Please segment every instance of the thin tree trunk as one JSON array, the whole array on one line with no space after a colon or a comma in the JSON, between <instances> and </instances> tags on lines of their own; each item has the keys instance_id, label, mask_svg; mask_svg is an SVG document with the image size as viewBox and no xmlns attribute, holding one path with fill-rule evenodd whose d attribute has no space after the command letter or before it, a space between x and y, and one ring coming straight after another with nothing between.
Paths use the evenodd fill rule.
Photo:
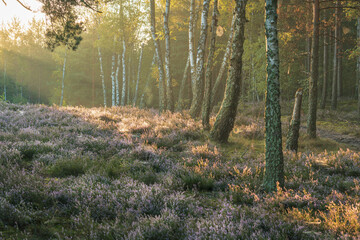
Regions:
<instances>
[{"instance_id":1,"label":"thin tree trunk","mask_svg":"<svg viewBox=\"0 0 360 240\"><path fill-rule=\"evenodd\" d=\"M195 52L194 41L195 43L194 36L194 27L196 23L194 18L195 10L195 0L191 0L190 5L190 11L189 30L189 59L190 63L191 81L191 87L193 95L194 95L195 89L194 90L195 86L196 71L195 58Z\"/></svg>"},{"instance_id":2,"label":"thin tree trunk","mask_svg":"<svg viewBox=\"0 0 360 240\"><path fill-rule=\"evenodd\" d=\"M158 65L159 75L159 111L162 112L167 109L167 105L166 98L167 100L166 94L166 90L164 78L165 73L164 72L161 50L158 38L158 34L156 32L155 11L155 4L154 0L150 0L150 8L151 28L151 32L154 44L157 61Z\"/></svg>"},{"instance_id":3,"label":"thin tree trunk","mask_svg":"<svg viewBox=\"0 0 360 240\"><path fill-rule=\"evenodd\" d=\"M64 94L64 86L65 88L64 84L65 76L66 67L67 53L67 46L65 46L65 53L63 67L62 82L61 95L60 104L60 108L63 104Z\"/></svg>"},{"instance_id":4,"label":"thin tree trunk","mask_svg":"<svg viewBox=\"0 0 360 240\"><path fill-rule=\"evenodd\" d=\"M212 76L212 71L214 58L216 39L216 31L218 19L217 20L218 8L218 0L214 0L214 7L212 16L211 31L210 48L209 53L206 70L205 81L205 93L204 100L202 108L202 124L205 129L209 129L210 127L210 109L211 97L212 83L213 85Z\"/></svg>"},{"instance_id":5,"label":"thin tree trunk","mask_svg":"<svg viewBox=\"0 0 360 240\"><path fill-rule=\"evenodd\" d=\"M319 16L320 12L319 5L320 5L319 0L314 0L313 5L313 26L314 24L313 30L312 47L311 70L311 77L309 83L309 110L307 126L307 132L310 138L316 138L316 130L317 108L317 87L319 75L319 20Z\"/></svg>"},{"instance_id":6,"label":"thin tree trunk","mask_svg":"<svg viewBox=\"0 0 360 240\"><path fill-rule=\"evenodd\" d=\"M120 98L119 83L119 75L121 62L121 58L120 54L117 54L117 65L115 81L116 87L116 106L119 106L120 102Z\"/></svg>"},{"instance_id":7,"label":"thin tree trunk","mask_svg":"<svg viewBox=\"0 0 360 240\"><path fill-rule=\"evenodd\" d=\"M227 142L231 131L233 130L240 95L240 91L242 76L242 58L244 50L243 48L244 40L244 34L246 19L246 8L247 0L236 0L236 5L235 9L236 13L235 28L233 48L232 50L233 52L231 59L229 74L226 85L225 96L213 127L210 133L211 139L220 142Z\"/></svg>"},{"instance_id":8,"label":"thin tree trunk","mask_svg":"<svg viewBox=\"0 0 360 240\"><path fill-rule=\"evenodd\" d=\"M115 73L116 75L115 64L116 58L115 49L116 37L114 36L113 50L114 52L112 56L112 63L111 72L112 88L112 106L116 106L116 78Z\"/></svg>"},{"instance_id":9,"label":"thin tree trunk","mask_svg":"<svg viewBox=\"0 0 360 240\"><path fill-rule=\"evenodd\" d=\"M126 105L130 105L130 95L131 91L130 90L131 86L132 72L132 51L128 51L128 63L127 67L128 65L127 78L127 88L126 101Z\"/></svg>"},{"instance_id":10,"label":"thin tree trunk","mask_svg":"<svg viewBox=\"0 0 360 240\"><path fill-rule=\"evenodd\" d=\"M150 68L150 73L148 74L148 78L147 78L145 86L143 90L143 92L141 96L140 103L139 107L142 108L144 108L145 104L145 98L146 90L148 87L151 79L153 66L155 65L156 58L156 54L155 52L153 58Z\"/></svg>"},{"instance_id":11,"label":"thin tree trunk","mask_svg":"<svg viewBox=\"0 0 360 240\"><path fill-rule=\"evenodd\" d=\"M143 50L143 46L142 46L140 51L139 64L138 68L137 79L135 89L133 104L134 108L136 105L138 95L138 91L140 79L141 69L142 64Z\"/></svg>"},{"instance_id":12,"label":"thin tree trunk","mask_svg":"<svg viewBox=\"0 0 360 240\"><path fill-rule=\"evenodd\" d=\"M338 79L337 81L338 73L337 75L338 63L338 47L339 27L339 20L340 22L339 16L340 0L337 0L336 4L335 15L335 24L334 51L334 55L333 74L332 90L331 109L334 110L337 108L337 95L338 97L337 90L337 85Z\"/></svg>"},{"instance_id":13,"label":"thin tree trunk","mask_svg":"<svg viewBox=\"0 0 360 240\"><path fill-rule=\"evenodd\" d=\"M286 143L286 149L289 150L297 152L298 150L298 144L300 125L301 115L302 95L302 89L298 89L295 95L295 100L292 118L291 120Z\"/></svg>"},{"instance_id":14,"label":"thin tree trunk","mask_svg":"<svg viewBox=\"0 0 360 240\"><path fill-rule=\"evenodd\" d=\"M265 154L266 168L263 186L266 191L275 191L278 183L282 188L284 185L284 165L282 147L281 113L280 100L280 92L279 69L280 62L279 57L279 51L277 23L277 0L266 0L266 16L265 25L267 49L267 85L266 98L265 121L265 130L266 134L265 147Z\"/></svg>"},{"instance_id":15,"label":"thin tree trunk","mask_svg":"<svg viewBox=\"0 0 360 240\"><path fill-rule=\"evenodd\" d=\"M210 106L210 113L214 105L215 97L220 86L225 72L227 68L228 62L228 60L231 54L231 46L233 41L234 29L235 31L234 26L236 18L236 13L234 10L234 14L232 20L230 32L229 37L226 48L221 66L218 74L211 92L211 98L210 96L211 101Z\"/></svg>"},{"instance_id":16,"label":"thin tree trunk","mask_svg":"<svg viewBox=\"0 0 360 240\"><path fill-rule=\"evenodd\" d=\"M123 44L122 61L123 74L122 83L122 89L121 102L121 106L125 106L126 102L126 86L127 88L126 80L127 82L126 73L126 43L124 38L123 40Z\"/></svg>"},{"instance_id":17,"label":"thin tree trunk","mask_svg":"<svg viewBox=\"0 0 360 240\"><path fill-rule=\"evenodd\" d=\"M4 89L3 87L4 100L7 101L7 90L6 79L7 75L6 72L7 68L5 67L7 67L6 63L6 59L4 62Z\"/></svg>"},{"instance_id":18,"label":"thin tree trunk","mask_svg":"<svg viewBox=\"0 0 360 240\"><path fill-rule=\"evenodd\" d=\"M102 82L103 95L104 101L104 105L105 109L107 107L106 100L106 95L105 80L103 68L102 56L101 52L101 48L99 46L98 48L99 61L100 67L100 75Z\"/></svg>"},{"instance_id":19,"label":"thin tree trunk","mask_svg":"<svg viewBox=\"0 0 360 240\"><path fill-rule=\"evenodd\" d=\"M340 7L339 12L339 22L338 41L338 57L337 78L337 94L338 100L342 95L342 59L343 55L342 42L342 15L342 10Z\"/></svg>"},{"instance_id":20,"label":"thin tree trunk","mask_svg":"<svg viewBox=\"0 0 360 240\"><path fill-rule=\"evenodd\" d=\"M197 57L196 64L196 74L195 83L193 95L192 102L190 110L190 114L193 118L197 117L200 113L203 99L204 95L204 82L205 72L204 65L205 49L207 37L207 33L208 25L207 21L209 10L210 0L203 0L203 9L201 19L201 28L200 37L198 45Z\"/></svg>"},{"instance_id":21,"label":"thin tree trunk","mask_svg":"<svg viewBox=\"0 0 360 240\"><path fill-rule=\"evenodd\" d=\"M188 75L190 63L190 54L187 59L187 62L184 71L182 81L180 87L179 94L178 98L177 111L180 111L184 109L184 97L186 82L188 78Z\"/></svg>"},{"instance_id":22,"label":"thin tree trunk","mask_svg":"<svg viewBox=\"0 0 360 240\"><path fill-rule=\"evenodd\" d=\"M171 52L170 45L170 35L169 22L170 8L171 0L166 0L166 6L164 16L164 23L165 43L165 67L166 87L167 105L167 109L171 111L172 113L174 110L174 105L173 94L172 85L171 80L172 82L171 69L170 56Z\"/></svg>"},{"instance_id":23,"label":"thin tree trunk","mask_svg":"<svg viewBox=\"0 0 360 240\"><path fill-rule=\"evenodd\" d=\"M324 30L324 53L323 58L324 56L323 63L323 81L322 92L321 109L325 109L327 96L328 77L328 69L329 71L328 62L328 52L329 46L327 33L329 32L326 30Z\"/></svg>"}]
</instances>

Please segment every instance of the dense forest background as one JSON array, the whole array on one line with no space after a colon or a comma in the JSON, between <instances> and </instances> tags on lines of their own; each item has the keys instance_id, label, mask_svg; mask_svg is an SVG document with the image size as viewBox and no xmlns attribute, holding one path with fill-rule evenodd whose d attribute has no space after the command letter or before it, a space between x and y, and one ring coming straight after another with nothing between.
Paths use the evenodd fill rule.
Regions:
<instances>
[{"instance_id":1,"label":"dense forest background","mask_svg":"<svg viewBox=\"0 0 360 240\"><path fill-rule=\"evenodd\" d=\"M100 5L102 14L87 8L79 10L85 29L82 35L83 40L76 51L66 51L66 46L59 46L52 52L47 49L45 31L46 22L34 20L24 27L17 19L6 25L2 25L0 32L0 83L0 93L4 99L16 103L60 104L62 85L62 77L64 72L64 105L80 105L88 107L104 106L104 99L100 64L103 68L107 107L112 105L112 73L116 73L116 80L120 89L119 94L120 100L122 94L123 68L126 67L126 105L132 105L136 95L136 104L138 107L144 93L144 106L159 108L158 73L156 66L152 64L154 53L154 44L151 38L149 20L149 3L142 1L118 1ZM291 100L298 88L303 88L307 94L310 66L312 27L312 5L305 1L294 0L290 1L279 1L279 44L281 59L280 75L282 100ZM351 8L351 3L346 2L341 12L341 38L334 37L335 25L335 3L331 1L322 3L320 31L320 57L318 90L320 99L325 72L330 82L335 72L333 64L335 42L340 44L341 63L337 74L341 76L338 95L340 100L357 98L357 56L359 52L357 45L357 11ZM253 0L248 3L244 51L242 91L241 98L244 102L262 101L265 95L266 85L266 47L264 35L264 2L259 0ZM182 97L184 105L176 109L190 107L191 95L190 69L184 73L188 57L189 1L173 1L169 21L171 42L172 85L174 92L175 104L179 105L179 92L185 74L185 90ZM219 1L217 39L212 78L216 78L223 61L224 55L231 30L231 22L235 3L231 1ZM164 45L163 15L166 1L156 1L156 21L161 45ZM201 1L195 1L195 46L196 47L199 36L202 6ZM224 93L226 78L225 73L214 98L215 112L218 108ZM141 48L143 51L138 88L136 91ZM325 50L329 66L324 69L323 61ZM331 97L331 84L327 84L328 101ZM123 39L126 48L124 65L122 56L124 48ZM67 62L64 70L65 53ZM119 14L122 5L123 15Z\"/></svg>"}]
</instances>

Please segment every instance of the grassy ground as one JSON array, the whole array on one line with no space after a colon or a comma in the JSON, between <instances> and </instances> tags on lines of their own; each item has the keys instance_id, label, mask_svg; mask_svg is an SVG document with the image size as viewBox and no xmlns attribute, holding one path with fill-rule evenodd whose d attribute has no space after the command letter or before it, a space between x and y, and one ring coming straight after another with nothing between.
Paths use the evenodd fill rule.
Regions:
<instances>
[{"instance_id":1,"label":"grassy ground","mask_svg":"<svg viewBox=\"0 0 360 240\"><path fill-rule=\"evenodd\" d=\"M285 152L285 167L286 185L276 193L265 194L261 188L264 172L264 130L261 109L246 108L236 120L236 125L229 144L218 145L208 140L208 132L202 132L200 123L192 120L186 113L166 114L160 116L154 111L125 108L94 109L35 106L23 106L0 103L0 239L314 239L360 239L360 153L346 149L345 145L326 139L309 140L303 133L300 140L300 150L298 154ZM325 116L321 121L328 121Z\"/></svg>"}]
</instances>

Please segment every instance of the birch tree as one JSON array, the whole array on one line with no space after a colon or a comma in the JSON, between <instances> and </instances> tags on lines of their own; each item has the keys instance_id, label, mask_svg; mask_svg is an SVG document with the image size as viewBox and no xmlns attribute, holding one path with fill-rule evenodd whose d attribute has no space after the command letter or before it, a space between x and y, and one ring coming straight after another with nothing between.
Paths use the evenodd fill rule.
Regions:
<instances>
[{"instance_id":1,"label":"birch tree","mask_svg":"<svg viewBox=\"0 0 360 240\"><path fill-rule=\"evenodd\" d=\"M265 144L265 154L266 168L263 186L266 191L275 191L278 183L282 188L284 185L284 167L282 147L281 113L280 104L280 92L279 69L280 62L279 55L279 48L277 24L277 0L266 0L266 18L265 23L267 52L267 85L266 98L265 121L265 133L266 137Z\"/></svg>"},{"instance_id":2,"label":"birch tree","mask_svg":"<svg viewBox=\"0 0 360 240\"><path fill-rule=\"evenodd\" d=\"M119 54L117 54L117 64L115 80L116 82L115 81L116 87L116 106L119 106L120 102L120 98L119 83L119 76L121 61L121 55Z\"/></svg>"},{"instance_id":3,"label":"birch tree","mask_svg":"<svg viewBox=\"0 0 360 240\"><path fill-rule=\"evenodd\" d=\"M116 42L116 36L114 36L113 51L115 52L112 55L111 75L112 87L112 106L116 106L116 70L115 66L116 60L115 46Z\"/></svg>"},{"instance_id":4,"label":"birch tree","mask_svg":"<svg viewBox=\"0 0 360 240\"><path fill-rule=\"evenodd\" d=\"M246 8L247 0L236 0L236 5L235 9L236 13L236 17L235 24L234 41L232 45L232 54L230 67L229 74L226 85L225 96L213 127L210 133L211 139L220 142L227 142L229 135L233 128L237 111L238 102L239 102L241 82L242 78L242 58L244 50L243 48L244 42L244 35L246 19L245 13Z\"/></svg>"},{"instance_id":5,"label":"birch tree","mask_svg":"<svg viewBox=\"0 0 360 240\"><path fill-rule=\"evenodd\" d=\"M133 106L136 106L137 99L138 95L138 91L140 79L141 70L143 54L143 47L142 45L140 52L139 63L138 68L137 79L135 89L133 104Z\"/></svg>"},{"instance_id":6,"label":"birch tree","mask_svg":"<svg viewBox=\"0 0 360 240\"><path fill-rule=\"evenodd\" d=\"M65 83L64 85L65 75L66 68L67 54L67 46L65 46L65 52L63 65L62 78L61 96L60 101L60 108L63 104L64 95L64 91Z\"/></svg>"},{"instance_id":7,"label":"birch tree","mask_svg":"<svg viewBox=\"0 0 360 240\"><path fill-rule=\"evenodd\" d=\"M166 99L167 99L166 95L166 91L164 77L164 70L161 51L158 35L156 32L155 11L155 4L154 0L150 0L150 9L151 29L151 34L153 39L155 50L157 62L159 73L159 111L161 112L165 110L166 110L167 106Z\"/></svg>"},{"instance_id":8,"label":"birch tree","mask_svg":"<svg viewBox=\"0 0 360 240\"><path fill-rule=\"evenodd\" d=\"M193 118L197 117L200 113L204 94L204 79L205 71L204 67L205 49L207 37L208 24L207 22L208 14L209 10L210 0L203 0L203 9L201 19L201 28L199 41L198 46L196 64L196 77L194 83L194 88L192 102L190 110L190 114Z\"/></svg>"},{"instance_id":9,"label":"birch tree","mask_svg":"<svg viewBox=\"0 0 360 240\"><path fill-rule=\"evenodd\" d=\"M191 0L190 3L190 11L189 30L189 59L191 76L191 80L192 86L191 84L192 90L193 94L195 91L194 86L195 88L195 77L196 71L194 47L194 31L195 21L194 17L195 11L195 0Z\"/></svg>"},{"instance_id":10,"label":"birch tree","mask_svg":"<svg viewBox=\"0 0 360 240\"><path fill-rule=\"evenodd\" d=\"M210 115L211 94L212 86L212 70L213 66L215 49L216 39L217 18L218 10L218 0L214 0L213 12L212 17L211 30L210 49L206 68L205 81L205 92L203 104L202 109L202 124L205 129L209 129L210 127L210 121L209 123Z\"/></svg>"},{"instance_id":11,"label":"birch tree","mask_svg":"<svg viewBox=\"0 0 360 240\"><path fill-rule=\"evenodd\" d=\"M103 96L104 105L105 109L107 106L106 102L107 102L106 98L106 94L105 79L103 68L103 66L102 55L100 46L98 46L98 53L100 69L100 77L102 82Z\"/></svg>"},{"instance_id":12,"label":"birch tree","mask_svg":"<svg viewBox=\"0 0 360 240\"><path fill-rule=\"evenodd\" d=\"M122 68L123 72L122 77L122 89L121 102L121 106L125 106L126 102L126 44L125 39L123 39L123 43L122 58Z\"/></svg>"},{"instance_id":13,"label":"birch tree","mask_svg":"<svg viewBox=\"0 0 360 240\"><path fill-rule=\"evenodd\" d=\"M312 48L311 55L312 53L311 62L311 76L309 82L309 111L307 125L307 132L310 138L316 138L316 130L317 108L317 87L319 74L319 26L320 4L319 0L314 0L313 5L313 31L312 44Z\"/></svg>"},{"instance_id":14,"label":"birch tree","mask_svg":"<svg viewBox=\"0 0 360 240\"><path fill-rule=\"evenodd\" d=\"M174 102L173 98L172 81L171 69L170 56L171 52L170 45L170 35L169 22L170 8L171 0L166 0L166 6L164 16L164 23L165 43L165 67L166 87L167 105L167 109L171 111L174 111Z\"/></svg>"}]
</instances>

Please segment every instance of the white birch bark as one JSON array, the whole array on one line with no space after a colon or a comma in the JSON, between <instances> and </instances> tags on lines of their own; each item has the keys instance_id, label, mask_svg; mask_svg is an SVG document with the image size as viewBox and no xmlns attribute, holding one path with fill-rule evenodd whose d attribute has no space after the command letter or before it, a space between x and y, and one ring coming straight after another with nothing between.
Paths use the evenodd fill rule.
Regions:
<instances>
[{"instance_id":1,"label":"white birch bark","mask_svg":"<svg viewBox=\"0 0 360 240\"><path fill-rule=\"evenodd\" d=\"M138 91L140 79L141 69L142 64L143 50L143 46L142 46L140 51L139 64L138 68L137 79L135 89L133 104L134 108L136 105L138 95Z\"/></svg>"},{"instance_id":2,"label":"white birch bark","mask_svg":"<svg viewBox=\"0 0 360 240\"><path fill-rule=\"evenodd\" d=\"M67 53L67 46L65 46L65 53L63 67L62 80L61 95L60 104L60 108L63 104L64 94L64 86L65 88L64 84L65 76L66 69Z\"/></svg>"},{"instance_id":3,"label":"white birch bark","mask_svg":"<svg viewBox=\"0 0 360 240\"><path fill-rule=\"evenodd\" d=\"M194 22L195 24L194 18L195 4L195 0L191 0L190 5L190 11L189 30L189 55L190 67L191 77L192 89L193 95L195 90L194 88L195 84L194 85L196 70L195 62L194 43Z\"/></svg>"},{"instance_id":4,"label":"white birch bark","mask_svg":"<svg viewBox=\"0 0 360 240\"><path fill-rule=\"evenodd\" d=\"M165 42L165 71L166 83L167 109L173 112L174 108L173 93L172 89L171 80L172 79L171 72L170 53L171 53L170 46L170 35L169 24L170 6L171 0L166 0L166 6L164 16L164 22Z\"/></svg>"},{"instance_id":5,"label":"white birch bark","mask_svg":"<svg viewBox=\"0 0 360 240\"><path fill-rule=\"evenodd\" d=\"M126 44L124 39L123 41L123 47L122 60L123 70L122 87L121 106L125 106L126 96Z\"/></svg>"},{"instance_id":6,"label":"white birch bark","mask_svg":"<svg viewBox=\"0 0 360 240\"><path fill-rule=\"evenodd\" d=\"M207 37L207 33L208 25L207 21L209 10L210 0L203 0L203 9L201 17L201 28L197 54L196 64L196 68L195 89L190 110L190 114L193 118L197 117L201 113L201 109L204 93L204 77L205 73L204 65L205 49Z\"/></svg>"},{"instance_id":7,"label":"white birch bark","mask_svg":"<svg viewBox=\"0 0 360 240\"><path fill-rule=\"evenodd\" d=\"M100 68L100 75L102 83L103 95L104 101L104 105L105 109L107 107L106 100L106 95L105 80L103 68L102 56L101 49L102 48L98 47L98 52Z\"/></svg>"},{"instance_id":8,"label":"white birch bark","mask_svg":"<svg viewBox=\"0 0 360 240\"><path fill-rule=\"evenodd\" d=\"M119 94L120 96L119 92L120 94L119 87L119 74L121 62L121 55L119 54L117 54L117 64L115 80L116 82L115 81L116 87L116 106L119 106L120 101L120 97Z\"/></svg>"},{"instance_id":9,"label":"white birch bark","mask_svg":"<svg viewBox=\"0 0 360 240\"><path fill-rule=\"evenodd\" d=\"M116 38L114 35L114 40L113 47L114 52L112 56L112 62L111 73L112 89L112 106L116 106L116 84L115 67L115 62L116 58L115 53L115 46Z\"/></svg>"}]
</instances>

